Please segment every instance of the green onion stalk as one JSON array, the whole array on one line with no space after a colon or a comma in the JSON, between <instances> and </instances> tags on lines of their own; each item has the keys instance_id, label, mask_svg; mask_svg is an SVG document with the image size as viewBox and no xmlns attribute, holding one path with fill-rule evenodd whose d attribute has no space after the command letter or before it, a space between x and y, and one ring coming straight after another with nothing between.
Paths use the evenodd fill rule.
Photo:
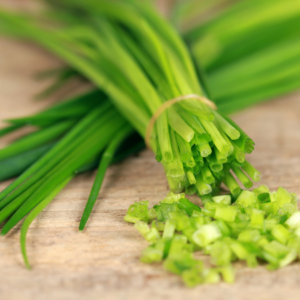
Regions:
<instances>
[{"instance_id":1,"label":"green onion stalk","mask_svg":"<svg viewBox=\"0 0 300 300\"><path fill-rule=\"evenodd\" d=\"M48 20L14 15L6 12L1 12L2 32L36 42L57 55L72 67L81 73L109 96L112 102L138 132L144 137L151 117L164 102L182 95L193 94L205 96L205 92L199 83L193 64L186 46L176 32L157 12L148 2L130 1L125 3L120 1L65 1L57 3L53 0ZM260 175L245 159L245 153L252 153L255 143L231 120L199 101L191 101L182 101L164 111L158 119L153 130L150 143L158 161L163 165L172 191L179 192L188 189L202 195L208 194L219 188L221 181L225 183L232 192L239 192L235 187L236 179L230 176L230 170L234 164L241 172L245 171L252 180L259 180ZM56 24L54 28L48 28L49 20ZM83 22L78 22L80 17Z\"/></svg>"},{"instance_id":2,"label":"green onion stalk","mask_svg":"<svg viewBox=\"0 0 300 300\"><path fill-rule=\"evenodd\" d=\"M192 23L190 18L179 17L176 25L180 26L181 21L185 24L191 23L195 25L186 30L182 29L181 33L189 46L200 73L204 74L211 97L214 99L220 110L226 113L230 113L261 101L285 94L300 88L299 82L300 68L299 59L300 47L299 40L300 26L298 21L300 16L300 8L299 1L291 0L286 1L274 0L248 0L244 1L227 2L218 9L218 14L203 22L203 17ZM182 7L189 7L196 11L196 7L201 8L204 4L199 2L189 1L185 3L179 3L173 14L177 11L182 11ZM216 1L208 1L211 5Z\"/></svg>"}]
</instances>

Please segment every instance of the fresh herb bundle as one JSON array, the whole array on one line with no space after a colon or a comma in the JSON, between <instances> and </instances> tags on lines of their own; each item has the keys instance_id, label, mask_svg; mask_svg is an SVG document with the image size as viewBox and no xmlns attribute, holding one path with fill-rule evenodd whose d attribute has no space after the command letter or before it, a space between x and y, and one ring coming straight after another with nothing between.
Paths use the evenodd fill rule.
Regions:
<instances>
[{"instance_id":1,"label":"fresh herb bundle","mask_svg":"<svg viewBox=\"0 0 300 300\"><path fill-rule=\"evenodd\" d=\"M190 47L197 65L206 75L207 83L212 96L221 111L230 113L261 101L287 93L300 88L299 80L300 70L299 58L300 48L299 40L300 28L299 22L300 12L299 2L294 0L283 1L277 0L273 1L267 0L248 0L244 1L217 1L222 4L218 10L218 14L203 23L203 18L199 19L199 25L182 33ZM182 11L181 7L189 7L196 11L202 7L199 2L190 1L178 4L176 11ZM184 23L189 24L191 20L189 17ZM211 6L215 1L208 1ZM184 15L177 22L184 20Z\"/></svg>"},{"instance_id":2,"label":"fresh herb bundle","mask_svg":"<svg viewBox=\"0 0 300 300\"><path fill-rule=\"evenodd\" d=\"M98 1L88 0L84 4L80 1L61 1L59 6L54 1L52 15L59 10L60 21L57 25L60 29L50 30L36 19L29 22L6 13L2 13L2 19L8 33L36 41L59 56L106 92L110 97L115 105L142 136L145 136L146 129L151 117L164 102L182 95L195 93L203 96L203 91L200 86L191 60L185 45L169 24L147 3L132 1L125 3L118 1ZM196 101L181 101L161 114L152 133L151 146L156 153L157 160L162 162L172 190L178 192L186 188L190 191L198 192L202 195L207 194L219 186L223 178L230 189L234 192L238 192L236 180L227 172L234 164L239 171L245 160L245 153L252 153L254 143L236 124L204 104ZM244 168L254 181L259 179L258 172L246 161ZM80 16L84 21L79 26L77 21ZM63 13L73 16L73 18L62 17ZM246 175L241 171L240 178Z\"/></svg>"},{"instance_id":3,"label":"fresh herb bundle","mask_svg":"<svg viewBox=\"0 0 300 300\"><path fill-rule=\"evenodd\" d=\"M200 284L219 283L221 274L224 281L231 283L235 281L235 271L231 262L245 261L250 269L258 266L259 262L268 262L267 269L272 270L284 267L296 260L300 253L300 213L297 207L297 194L287 192L284 188L279 188L277 192L272 192L263 185L251 191L243 191L233 204L230 195L224 195L215 197L207 196L201 198L204 206L202 209L187 199L184 194L176 194L169 193L167 197L152 208L148 209L149 201L136 202L130 206L124 220L128 222L135 223L135 227L148 242L151 245L142 252L141 261L145 263L152 263L163 262L164 269L180 276L188 287L193 287ZM193 253L200 250L205 254L210 256L210 262L215 268L204 268L203 261L195 258Z\"/></svg>"}]
</instances>

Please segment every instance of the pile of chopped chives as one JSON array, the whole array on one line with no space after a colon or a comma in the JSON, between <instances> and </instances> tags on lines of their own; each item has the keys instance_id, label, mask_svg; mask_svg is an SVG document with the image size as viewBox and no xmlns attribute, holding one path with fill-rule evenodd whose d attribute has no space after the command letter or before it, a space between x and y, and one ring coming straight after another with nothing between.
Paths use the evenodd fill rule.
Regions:
<instances>
[{"instance_id":1,"label":"pile of chopped chives","mask_svg":"<svg viewBox=\"0 0 300 300\"><path fill-rule=\"evenodd\" d=\"M166 198L152 208L148 209L149 201L136 202L130 206L123 220L135 224L134 226L151 245L142 252L141 261L145 263L152 263L163 262L164 269L180 276L188 287L193 287L200 284L213 283L218 283L222 277L225 282L232 283L235 279L235 271L232 263L244 260L248 267L255 268L260 263L265 262L269 271L284 267L296 260L300 254L300 213L297 207L297 196L280 187L277 192L271 192L266 186L262 185L252 191L243 190L235 201L230 195L224 195L212 197L208 196L201 197L203 209L186 199L184 194L177 194L169 193ZM193 252L201 251L210 257L211 268L205 268L201 260L195 258Z\"/></svg>"}]
</instances>

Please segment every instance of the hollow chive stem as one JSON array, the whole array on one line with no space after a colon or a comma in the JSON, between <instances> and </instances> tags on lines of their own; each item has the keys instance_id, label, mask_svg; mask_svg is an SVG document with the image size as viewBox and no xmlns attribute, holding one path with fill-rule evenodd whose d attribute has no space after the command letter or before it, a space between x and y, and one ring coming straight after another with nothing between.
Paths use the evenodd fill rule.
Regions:
<instances>
[{"instance_id":1,"label":"hollow chive stem","mask_svg":"<svg viewBox=\"0 0 300 300\"><path fill-rule=\"evenodd\" d=\"M168 162L162 161L171 190L172 190L177 193L181 190L182 190L182 186L181 185L186 183L188 182L187 177L184 170L183 164L180 159L180 155L176 139L174 130L170 128L170 137L172 148L173 156L173 160L172 162Z\"/></svg>"},{"instance_id":2,"label":"hollow chive stem","mask_svg":"<svg viewBox=\"0 0 300 300\"><path fill-rule=\"evenodd\" d=\"M233 140L237 140L240 136L240 132L233 126L226 120L228 119L223 118L217 111L213 110L212 109L214 116L215 114L216 120L219 124L223 131Z\"/></svg>"},{"instance_id":3,"label":"hollow chive stem","mask_svg":"<svg viewBox=\"0 0 300 300\"><path fill-rule=\"evenodd\" d=\"M211 155L206 158L206 162L207 161L209 166L212 171L218 173L216 172L220 172L223 168L223 164L217 160L216 155L213 151L213 153Z\"/></svg>"},{"instance_id":4,"label":"hollow chive stem","mask_svg":"<svg viewBox=\"0 0 300 300\"><path fill-rule=\"evenodd\" d=\"M44 126L56 122L70 118L81 118L92 110L99 105L103 104L104 102L108 102L107 97L104 93L98 90L94 90L71 98L57 104L34 115L22 118L14 119L10 119L9 122L19 125L24 125Z\"/></svg>"},{"instance_id":5,"label":"hollow chive stem","mask_svg":"<svg viewBox=\"0 0 300 300\"><path fill-rule=\"evenodd\" d=\"M196 179L194 175L191 171L187 171L186 173L190 184L193 185L196 183Z\"/></svg>"},{"instance_id":6,"label":"hollow chive stem","mask_svg":"<svg viewBox=\"0 0 300 300\"><path fill-rule=\"evenodd\" d=\"M229 188L230 192L235 196L239 194L241 191L241 189L237 182L230 172L228 172L225 174L224 181L225 185Z\"/></svg>"},{"instance_id":7,"label":"hollow chive stem","mask_svg":"<svg viewBox=\"0 0 300 300\"><path fill-rule=\"evenodd\" d=\"M20 128L24 126L22 125L16 124L12 124L14 125L11 125L0 130L0 137L4 136L14 131L15 131Z\"/></svg>"},{"instance_id":8,"label":"hollow chive stem","mask_svg":"<svg viewBox=\"0 0 300 300\"><path fill-rule=\"evenodd\" d=\"M156 138L156 147L155 154L155 158L157 162L161 162L162 158L162 153L160 147L158 138Z\"/></svg>"},{"instance_id":9,"label":"hollow chive stem","mask_svg":"<svg viewBox=\"0 0 300 300\"><path fill-rule=\"evenodd\" d=\"M221 163L222 164L226 163L227 161L227 156L220 153L220 151L216 148L214 148L214 150L216 157L217 161Z\"/></svg>"},{"instance_id":10,"label":"hollow chive stem","mask_svg":"<svg viewBox=\"0 0 300 300\"><path fill-rule=\"evenodd\" d=\"M124 123L119 123L107 124L103 129L102 139L96 139L99 134L90 136L88 140L76 149L74 153L59 164L51 171L51 175L49 175L46 179L22 205L13 215L4 226L2 230L1 235L5 235L14 226L32 209L39 203L41 202L43 198L47 196L47 194L61 182L70 176L77 169L88 161L103 149L113 135L115 135L125 124L125 120Z\"/></svg>"},{"instance_id":11,"label":"hollow chive stem","mask_svg":"<svg viewBox=\"0 0 300 300\"><path fill-rule=\"evenodd\" d=\"M48 128L43 129L39 130L20 139L11 144L5 148L0 150L0 161L14 156L25 152L26 151L31 150L48 142L50 142L64 133L74 125L74 120L70 120L53 125Z\"/></svg>"},{"instance_id":12,"label":"hollow chive stem","mask_svg":"<svg viewBox=\"0 0 300 300\"><path fill-rule=\"evenodd\" d=\"M219 150L222 154L227 155L230 149L230 146L222 136L215 125L211 122L207 122L206 120L201 120L201 123L207 132L210 134L211 138L215 145Z\"/></svg>"},{"instance_id":13,"label":"hollow chive stem","mask_svg":"<svg viewBox=\"0 0 300 300\"><path fill-rule=\"evenodd\" d=\"M107 169L117 149L124 140L131 134L133 130L131 126L127 126L122 129L108 146L104 152L100 161L99 167L93 186L83 213L79 227L80 232L81 230L82 232L88 220L99 194L104 177Z\"/></svg>"},{"instance_id":14,"label":"hollow chive stem","mask_svg":"<svg viewBox=\"0 0 300 300\"><path fill-rule=\"evenodd\" d=\"M233 154L238 162L241 163L243 163L245 160L245 152L239 148L235 142L233 140L232 143L233 147L234 145L234 150Z\"/></svg>"},{"instance_id":15,"label":"hollow chive stem","mask_svg":"<svg viewBox=\"0 0 300 300\"><path fill-rule=\"evenodd\" d=\"M251 154L254 149L254 145L255 145L254 141L240 128L234 121L227 117L223 115L223 118L240 132L240 136L235 142L238 147L246 152L246 153Z\"/></svg>"},{"instance_id":16,"label":"hollow chive stem","mask_svg":"<svg viewBox=\"0 0 300 300\"><path fill-rule=\"evenodd\" d=\"M32 210L23 223L21 229L21 233L20 240L21 250L25 264L28 269L32 269L31 268L28 258L26 248L26 238L27 232L29 227L33 221L45 208L55 197L68 183L72 178L72 176L71 176L66 179L61 184L54 188L54 190L40 203Z\"/></svg>"},{"instance_id":17,"label":"hollow chive stem","mask_svg":"<svg viewBox=\"0 0 300 300\"><path fill-rule=\"evenodd\" d=\"M233 171L237 177L241 182L244 186L246 188L251 188L253 185L252 181L245 175L241 169L242 168L237 167L232 164L231 163L231 167Z\"/></svg>"},{"instance_id":18,"label":"hollow chive stem","mask_svg":"<svg viewBox=\"0 0 300 300\"><path fill-rule=\"evenodd\" d=\"M185 109L179 109L178 112L179 112L181 116L192 129L199 134L203 134L207 135L207 133L203 127L197 116L196 116L189 112L184 110Z\"/></svg>"},{"instance_id":19,"label":"hollow chive stem","mask_svg":"<svg viewBox=\"0 0 300 300\"><path fill-rule=\"evenodd\" d=\"M79 149L79 147L85 146L88 147L88 144L85 144L87 139L91 139L91 137L97 138L97 135L99 135L99 130L103 121L105 122L105 117L93 121L95 122L83 133L67 145L54 157L50 160L44 164L22 184L15 189L6 197L1 201L0 200L0 205L3 207L9 203L22 193L29 187L41 178L46 174L59 163L65 159L73 152ZM119 124L113 120L107 121L105 125L114 127L115 125ZM110 115L106 114L105 116L109 119ZM43 158L36 163L39 164ZM121 117L120 122L124 121ZM24 175L22 173L21 177ZM50 153L48 152L46 155Z\"/></svg>"},{"instance_id":20,"label":"hollow chive stem","mask_svg":"<svg viewBox=\"0 0 300 300\"><path fill-rule=\"evenodd\" d=\"M196 177L196 187L198 191L201 196L204 195L211 193L212 189L210 185L205 183L203 177L201 173L199 173Z\"/></svg>"},{"instance_id":21,"label":"hollow chive stem","mask_svg":"<svg viewBox=\"0 0 300 300\"><path fill-rule=\"evenodd\" d=\"M197 155L199 156L194 157L194 161L201 167L204 165L204 161L202 156L201 155Z\"/></svg>"},{"instance_id":22,"label":"hollow chive stem","mask_svg":"<svg viewBox=\"0 0 300 300\"><path fill-rule=\"evenodd\" d=\"M197 145L196 146L197 148L200 153L200 154L202 157L206 157L210 155L212 152L212 150L209 144L207 143L203 143L205 144Z\"/></svg>"},{"instance_id":23,"label":"hollow chive stem","mask_svg":"<svg viewBox=\"0 0 300 300\"><path fill-rule=\"evenodd\" d=\"M175 133L176 139L179 149L180 154L180 158L183 163L185 163L191 160L192 156L192 153L191 148L189 143L185 140L177 133Z\"/></svg>"},{"instance_id":24,"label":"hollow chive stem","mask_svg":"<svg viewBox=\"0 0 300 300\"><path fill-rule=\"evenodd\" d=\"M0 223L4 221L14 213L30 196L45 180L46 179L41 179L38 181L21 194L8 204L4 206L5 205L0 205L0 210L1 208L0 215Z\"/></svg>"},{"instance_id":25,"label":"hollow chive stem","mask_svg":"<svg viewBox=\"0 0 300 300\"><path fill-rule=\"evenodd\" d=\"M215 182L215 179L208 166L205 164L201 169L201 173L203 180L205 183L210 185L211 184Z\"/></svg>"},{"instance_id":26,"label":"hollow chive stem","mask_svg":"<svg viewBox=\"0 0 300 300\"><path fill-rule=\"evenodd\" d=\"M74 144L74 139L76 142L76 137L83 132L87 130L97 119L111 107L111 103L105 103L104 105L94 110L89 114L80 122L59 142L48 152L39 160L28 169L12 183L0 193L0 202L24 181L30 177L43 167L46 163L52 162L67 149L70 144Z\"/></svg>"},{"instance_id":27,"label":"hollow chive stem","mask_svg":"<svg viewBox=\"0 0 300 300\"><path fill-rule=\"evenodd\" d=\"M168 120L171 127L174 131L182 137L185 141L189 143L193 138L195 133L193 129L186 123L176 111L174 108L170 107L167 109L168 115Z\"/></svg>"},{"instance_id":28,"label":"hollow chive stem","mask_svg":"<svg viewBox=\"0 0 300 300\"><path fill-rule=\"evenodd\" d=\"M159 139L159 143L163 158L166 162L172 162L173 160L173 155L171 143L170 138L169 128L167 119L167 115L164 111L157 120L156 122L158 138Z\"/></svg>"},{"instance_id":29,"label":"hollow chive stem","mask_svg":"<svg viewBox=\"0 0 300 300\"><path fill-rule=\"evenodd\" d=\"M196 194L197 190L195 184L191 185L190 185L185 188L185 193L188 195L192 195Z\"/></svg>"},{"instance_id":30,"label":"hollow chive stem","mask_svg":"<svg viewBox=\"0 0 300 300\"><path fill-rule=\"evenodd\" d=\"M55 142L52 142L45 145L43 145L32 150L27 151L7 159L0 162L0 181L2 181L18 176L23 172L48 151L55 145Z\"/></svg>"},{"instance_id":31,"label":"hollow chive stem","mask_svg":"<svg viewBox=\"0 0 300 300\"><path fill-rule=\"evenodd\" d=\"M242 169L249 175L254 182L256 182L260 180L261 178L261 173L257 170L246 160L245 161L243 165L242 164Z\"/></svg>"},{"instance_id":32,"label":"hollow chive stem","mask_svg":"<svg viewBox=\"0 0 300 300\"><path fill-rule=\"evenodd\" d=\"M179 104L180 106L189 112L196 116L197 116L202 119L206 120L210 122L214 120L214 114L210 112L205 111L202 109L194 106L191 102L185 101L181 101Z\"/></svg>"},{"instance_id":33,"label":"hollow chive stem","mask_svg":"<svg viewBox=\"0 0 300 300\"><path fill-rule=\"evenodd\" d=\"M195 167L196 163L193 157L191 157L189 161L186 162L187 167L191 168Z\"/></svg>"}]
</instances>

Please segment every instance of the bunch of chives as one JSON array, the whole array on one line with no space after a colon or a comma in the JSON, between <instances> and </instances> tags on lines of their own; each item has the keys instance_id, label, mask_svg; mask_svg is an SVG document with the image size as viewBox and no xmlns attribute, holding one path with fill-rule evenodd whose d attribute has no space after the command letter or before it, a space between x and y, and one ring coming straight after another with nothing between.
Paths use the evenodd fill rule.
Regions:
<instances>
[{"instance_id":1,"label":"bunch of chives","mask_svg":"<svg viewBox=\"0 0 300 300\"><path fill-rule=\"evenodd\" d=\"M1 13L7 33L35 41L58 55L109 95L112 101L119 110L143 137L150 118L163 103L171 98L193 93L203 96L203 91L199 83L189 54L183 42L170 25L147 3L136 1L123 2L119 1L70 1L64 0L58 5L53 1L52 14L64 12L73 18L60 18L59 29L54 30L48 29L36 20L29 22L6 13ZM241 172L240 176L246 176L241 169L245 161L245 153L252 153L254 143L236 124L204 104L196 101L183 101L168 109L159 117L152 135L151 144L157 158L164 166L171 190L178 192L187 189L202 194L208 194L223 181L231 188L237 182L233 177L227 178L232 165L236 164ZM79 24L74 21L81 17L85 20ZM253 169L245 168L251 178Z\"/></svg>"},{"instance_id":2,"label":"bunch of chives","mask_svg":"<svg viewBox=\"0 0 300 300\"><path fill-rule=\"evenodd\" d=\"M248 0L234 3L230 5L226 5L222 12L203 24L203 20L199 19L199 25L183 33L184 38L190 46L197 66L205 71L207 75L207 83L210 88L211 94L218 106L223 112L230 113L248 106L257 102L284 94L300 88L298 78L300 74L299 55L299 39L300 27L299 23L300 9L299 2L294 0L282 1L278 0L272 1L268 0L256 1Z\"/></svg>"}]
</instances>

